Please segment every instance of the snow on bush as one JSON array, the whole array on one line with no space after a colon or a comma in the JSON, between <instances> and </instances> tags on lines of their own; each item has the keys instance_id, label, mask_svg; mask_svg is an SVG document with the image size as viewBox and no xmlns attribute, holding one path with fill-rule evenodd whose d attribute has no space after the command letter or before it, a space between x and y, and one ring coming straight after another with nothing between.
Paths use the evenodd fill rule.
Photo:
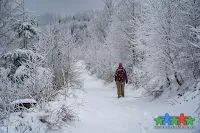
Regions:
<instances>
[{"instance_id":1,"label":"snow on bush","mask_svg":"<svg viewBox=\"0 0 200 133\"><path fill-rule=\"evenodd\" d=\"M193 41L190 41L190 44L194 46L196 48L200 48L200 42L199 44L200 40L200 27L196 28L190 25L186 25L186 27L188 27L191 31L190 30L190 35L193 39ZM196 96L199 95L200 95L200 87L198 82L197 87L198 90L196 91L198 91L196 95ZM196 111L200 118L200 103L199 106L197 109L197 111Z\"/></svg>"},{"instance_id":2,"label":"snow on bush","mask_svg":"<svg viewBox=\"0 0 200 133\"><path fill-rule=\"evenodd\" d=\"M30 95L39 102L45 101L49 101L55 94L55 90L54 92L52 85L52 80L53 76L51 72L48 68L38 67L37 67L35 71L33 71L28 68L24 66L20 66L16 71L15 75L14 76L18 84L19 83L23 83L18 85L20 86L17 88L20 90L24 90L24 93L29 97L24 97L26 98L30 97L28 96Z\"/></svg>"},{"instance_id":3,"label":"snow on bush","mask_svg":"<svg viewBox=\"0 0 200 133\"><path fill-rule=\"evenodd\" d=\"M6 68L2 68L1 75L0 74L1 78L2 76L6 78L9 77L6 80L12 84L12 89L15 85L17 87L16 88L12 90L16 90L16 92L15 92L19 99L28 98L32 98L32 97L38 101L49 101L54 94L55 96L55 92L53 89L52 83L53 75L50 69L43 67L44 63L44 57L41 55L37 53L30 50L18 49L15 50L7 53L2 56L1 61L2 59L5 67Z\"/></svg>"},{"instance_id":4,"label":"snow on bush","mask_svg":"<svg viewBox=\"0 0 200 133\"><path fill-rule=\"evenodd\" d=\"M43 124L47 124L47 129L46 127L47 132L50 131L57 131L61 129L63 129L61 128L69 125L73 123L71 122L73 122L78 119L78 117L76 113L77 112L75 112L67 106L63 104L62 106L57 107L57 109L52 108L54 107L49 107L46 109L46 113L45 114L40 116L39 118L40 122L45 123Z\"/></svg>"},{"instance_id":5,"label":"snow on bush","mask_svg":"<svg viewBox=\"0 0 200 133\"><path fill-rule=\"evenodd\" d=\"M42 104L42 106L37 106L33 108L25 110L22 112L16 112L9 115L11 116L6 119L4 119L4 123L8 128L8 132L14 132L19 133L23 132L25 133L42 132L40 133L49 132L61 132L63 128L73 124L74 121L79 120L78 113L80 109L80 108L83 104L83 99L85 95L82 91L79 90L75 93L81 97L77 97L71 96L69 98L68 96L66 100L63 95L57 95L56 100L52 101L47 104ZM24 100L18 100L14 102L17 103L22 101L23 102L35 102L34 100L26 99ZM1 127L0 129L6 132L6 127Z\"/></svg>"},{"instance_id":6,"label":"snow on bush","mask_svg":"<svg viewBox=\"0 0 200 133\"><path fill-rule=\"evenodd\" d=\"M53 74L53 86L55 90L59 90L66 87L70 88L71 87L78 87L82 86L82 82L79 78L79 74L78 70L75 65L77 61L78 52L75 50L79 48L78 47L75 42L76 38L76 36L69 31L71 30L68 26L60 24L53 24L46 27L46 29L45 36L42 36L41 39L42 49L45 54L46 52L46 58L47 66L52 70Z\"/></svg>"},{"instance_id":7,"label":"snow on bush","mask_svg":"<svg viewBox=\"0 0 200 133\"><path fill-rule=\"evenodd\" d=\"M144 95L147 96L153 96L155 98L159 97L162 93L163 92L163 88L167 85L163 84L165 83L165 80L162 80L162 78L158 76L153 78L145 84L143 85L145 86L143 86L145 90Z\"/></svg>"},{"instance_id":8,"label":"snow on bush","mask_svg":"<svg viewBox=\"0 0 200 133\"><path fill-rule=\"evenodd\" d=\"M0 109L1 111L0 116L0 120L6 119L8 121L9 117L14 111L13 105L9 103L11 103L14 101L21 99L35 99L38 103L47 102L51 100L55 97L56 93L53 89L52 84L53 73L47 68L43 67L44 59L41 55L30 50L17 49L17 50L12 51L5 54L1 57L2 62L1 66L0 71Z\"/></svg>"},{"instance_id":9,"label":"snow on bush","mask_svg":"<svg viewBox=\"0 0 200 133\"><path fill-rule=\"evenodd\" d=\"M13 65L18 65L15 63L21 63L27 60L30 60L36 62L44 61L44 57L41 55L37 53L35 53L31 50L19 49L17 49L6 53L1 56L1 61L3 61L5 66L12 65L9 63L13 63ZM19 62L14 62L17 60Z\"/></svg>"},{"instance_id":10,"label":"snow on bush","mask_svg":"<svg viewBox=\"0 0 200 133\"><path fill-rule=\"evenodd\" d=\"M71 96L66 99L65 99L63 95L57 95L56 99L55 100L48 103L49 104L43 103L39 103L37 104L41 104L29 109L27 109L21 112L10 112L8 111L0 112L0 116L4 115L5 117L1 119L0 120L1 121L3 122L3 126L0 126L0 130L4 132L9 132L22 133L22 132L26 133L41 132L41 133L46 132L50 132L54 131L59 132L65 127L71 125L75 121L79 119L77 113L78 115L78 111L83 104L83 100L82 98L86 95L82 95L82 97L77 97ZM12 102L12 104L20 103L25 102L30 102L35 103L36 101L32 99L20 99L22 100L17 100ZM83 92L79 90L76 94L80 94L84 93Z\"/></svg>"}]
</instances>

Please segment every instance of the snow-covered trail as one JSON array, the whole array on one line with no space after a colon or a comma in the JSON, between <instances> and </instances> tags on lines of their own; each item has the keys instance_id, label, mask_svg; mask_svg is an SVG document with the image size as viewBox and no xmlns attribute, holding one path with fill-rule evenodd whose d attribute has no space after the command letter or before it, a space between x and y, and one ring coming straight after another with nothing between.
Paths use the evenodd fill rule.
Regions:
<instances>
[{"instance_id":1,"label":"snow-covered trail","mask_svg":"<svg viewBox=\"0 0 200 133\"><path fill-rule=\"evenodd\" d=\"M172 107L171 109L169 105L163 105L159 103L155 104L156 103L150 103L140 99L141 98L134 98L132 89L126 89L125 94L125 98L118 99L116 89L114 85L106 85L101 81L94 77L88 74L86 70L82 69L82 76L84 79L84 88L83 88L86 92L86 96L84 108L79 115L80 121L76 123L73 127L70 127L71 132L67 127L63 132L80 133L158 133L162 132L165 133L170 132L178 133L178 130L172 131L160 130L160 131L153 129L156 123L152 120L158 115L164 115L164 113L180 113L181 112ZM187 130L186 133L192 133L192 131ZM187 111L183 112L187 114ZM182 130L179 132L183 132ZM175 114L173 115L179 115ZM179 108L181 107L176 107Z\"/></svg>"},{"instance_id":2,"label":"snow-covered trail","mask_svg":"<svg viewBox=\"0 0 200 133\"><path fill-rule=\"evenodd\" d=\"M84 79L84 90L86 91L87 95L85 101L86 99L86 105L85 103L84 109L80 114L80 122L76 123L76 125L70 129L72 133L130 133L130 131L139 131L132 125L136 125L139 126L134 114L137 110L136 108L131 108L125 105L124 105L122 101L118 100L117 95L116 88L110 85L105 85L99 80L94 77L90 76L84 69L82 72L82 76ZM125 97L130 98L128 95Z\"/></svg>"},{"instance_id":3,"label":"snow-covered trail","mask_svg":"<svg viewBox=\"0 0 200 133\"><path fill-rule=\"evenodd\" d=\"M134 130L134 127L131 125L136 122L134 120L134 116L130 117L130 114L134 114L135 113L128 109L125 109L116 99L116 93L114 93L114 89L107 87L109 86L104 86L101 82L91 77L85 73L85 74L81 76L85 77L84 88L87 92L86 102L85 108L86 110L81 113L80 116L81 122L76 124L75 128L73 130L72 128L72 133L123 133L121 132L127 133L131 131L129 130Z\"/></svg>"}]
</instances>

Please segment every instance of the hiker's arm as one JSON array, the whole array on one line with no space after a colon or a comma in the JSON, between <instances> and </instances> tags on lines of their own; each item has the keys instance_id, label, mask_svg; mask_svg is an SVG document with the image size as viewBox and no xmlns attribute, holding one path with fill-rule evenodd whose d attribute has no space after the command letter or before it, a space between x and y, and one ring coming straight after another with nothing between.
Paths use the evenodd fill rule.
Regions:
<instances>
[{"instance_id":1,"label":"hiker's arm","mask_svg":"<svg viewBox=\"0 0 200 133\"><path fill-rule=\"evenodd\" d=\"M126 83L128 83L128 80L126 70L125 71L125 75Z\"/></svg>"},{"instance_id":2,"label":"hiker's arm","mask_svg":"<svg viewBox=\"0 0 200 133\"><path fill-rule=\"evenodd\" d=\"M117 81L117 71L116 69L115 76L115 81Z\"/></svg>"}]
</instances>

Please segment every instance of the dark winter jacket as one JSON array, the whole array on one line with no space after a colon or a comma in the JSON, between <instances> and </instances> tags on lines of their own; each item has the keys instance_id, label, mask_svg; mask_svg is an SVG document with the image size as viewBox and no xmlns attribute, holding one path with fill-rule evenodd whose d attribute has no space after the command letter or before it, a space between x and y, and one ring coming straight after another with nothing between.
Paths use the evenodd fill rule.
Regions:
<instances>
[{"instance_id":1,"label":"dark winter jacket","mask_svg":"<svg viewBox=\"0 0 200 133\"><path fill-rule=\"evenodd\" d=\"M117 74L118 69L123 69L125 73L124 74L124 78L126 83L128 83L128 80L126 70L122 67L118 67L115 73L115 81L119 80L118 79Z\"/></svg>"}]
</instances>

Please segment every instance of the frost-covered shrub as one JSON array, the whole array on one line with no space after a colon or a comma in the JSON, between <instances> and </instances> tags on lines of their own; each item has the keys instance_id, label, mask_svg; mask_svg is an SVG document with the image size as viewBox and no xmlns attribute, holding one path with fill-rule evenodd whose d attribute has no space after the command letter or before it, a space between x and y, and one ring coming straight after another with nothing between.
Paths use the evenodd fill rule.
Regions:
<instances>
[{"instance_id":1,"label":"frost-covered shrub","mask_svg":"<svg viewBox=\"0 0 200 133\"><path fill-rule=\"evenodd\" d=\"M56 131L62 129L63 126L66 126L72 124L72 122L73 122L78 119L78 117L76 113L77 112L75 112L67 106L65 105L63 105L58 107L57 106L56 110L55 110L51 108L46 109L46 113L40 116L39 118L40 122L47 124L47 130L46 128L47 133L49 131Z\"/></svg>"},{"instance_id":2,"label":"frost-covered shrub","mask_svg":"<svg viewBox=\"0 0 200 133\"><path fill-rule=\"evenodd\" d=\"M27 62L37 63L37 65L42 65L41 63L43 62L44 58L39 54L37 54L30 50L17 49L15 50L14 50L10 52L3 54L0 59L1 61L1 66L6 68L9 69L10 69L10 71L8 75L8 77L12 78L18 68L19 67L23 64L21 63L29 63Z\"/></svg>"},{"instance_id":3,"label":"frost-covered shrub","mask_svg":"<svg viewBox=\"0 0 200 133\"><path fill-rule=\"evenodd\" d=\"M194 40L190 41L190 43L191 45L198 49L200 48L200 27L196 27L196 28L190 25L187 25L187 26L190 30L190 37ZM194 71L194 72L198 73L197 74L196 78L197 76L199 80L199 73L196 72L199 72L200 71L199 68L199 61L197 61L197 65L195 66L197 66L196 69L198 70ZM197 112L197 113L200 119L200 103L199 106L196 112ZM199 60L199 55L197 59Z\"/></svg>"},{"instance_id":4,"label":"frost-covered shrub","mask_svg":"<svg viewBox=\"0 0 200 133\"><path fill-rule=\"evenodd\" d=\"M16 110L13 109L15 109L11 103L16 100L23 99L34 99L38 102L38 107L45 105L43 104L42 104L50 101L54 99L56 92L53 88L52 82L53 76L51 70L44 66L44 59L41 55L30 50L24 50L18 49L16 50L3 55L1 58L2 62L1 61L0 76L0 121L5 119L8 120L10 115Z\"/></svg>"},{"instance_id":5,"label":"frost-covered shrub","mask_svg":"<svg viewBox=\"0 0 200 133\"><path fill-rule=\"evenodd\" d=\"M46 59L47 65L51 70L53 73L53 86L55 90L60 90L64 87L65 88L69 88L71 87L76 88L81 86L82 84L81 80L79 78L79 74L78 70L75 66L76 61L77 63L77 58L78 54L76 50L79 46L75 44L76 37L70 31L69 27L64 25L58 25L54 24L56 25L51 25L46 28L46 31L45 36L41 36L40 40L42 45L41 51L45 53L46 53Z\"/></svg>"},{"instance_id":6,"label":"frost-covered shrub","mask_svg":"<svg viewBox=\"0 0 200 133\"><path fill-rule=\"evenodd\" d=\"M44 66L44 59L41 55L30 50L26 50L18 49L17 50L4 54L1 58L4 67L1 72L0 77L4 76L9 83L11 84L12 88L12 90L16 90L15 95L17 95L19 99L29 98L33 98L40 102L48 101L53 98L54 94L55 96L55 91L53 90L52 83L53 76L51 70L45 67ZM3 81L3 77L1 80ZM17 99L12 99L15 100Z\"/></svg>"},{"instance_id":7,"label":"frost-covered shrub","mask_svg":"<svg viewBox=\"0 0 200 133\"><path fill-rule=\"evenodd\" d=\"M33 70L28 68L23 65L17 69L15 74L14 77L15 80L18 84L18 89L23 91L24 89L25 94L23 98L28 98L29 96L30 95L39 102L46 101L50 101L48 100L52 99L55 94L55 92L53 89L52 84L52 80L53 76L51 72L48 68L38 67L37 67L34 69Z\"/></svg>"},{"instance_id":8,"label":"frost-covered shrub","mask_svg":"<svg viewBox=\"0 0 200 133\"><path fill-rule=\"evenodd\" d=\"M7 76L9 72L9 70L4 68L0 68L0 121L2 121L4 119L8 119L9 115L9 114L13 112L12 106L9 104L14 100L18 98L18 97L16 89L16 85L11 83L10 79Z\"/></svg>"}]
</instances>

